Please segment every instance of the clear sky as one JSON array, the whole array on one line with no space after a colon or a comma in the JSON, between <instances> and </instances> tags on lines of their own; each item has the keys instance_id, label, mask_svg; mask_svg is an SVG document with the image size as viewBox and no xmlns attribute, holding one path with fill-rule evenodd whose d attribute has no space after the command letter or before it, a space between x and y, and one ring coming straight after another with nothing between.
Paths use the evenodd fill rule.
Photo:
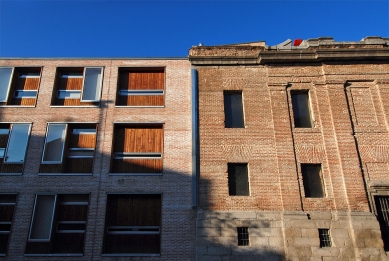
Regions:
<instances>
[{"instance_id":1,"label":"clear sky","mask_svg":"<svg viewBox=\"0 0 389 261\"><path fill-rule=\"evenodd\" d=\"M355 0L351 1L341 0L332 0L320 1L316 0L284 1L253 0L249 1L232 0L228 1L216 0L212 1L198 0L153 1L115 0L110 1L100 0L53 0L49 1L27 0L0 0L0 57L186 57L191 46L201 43L205 45L216 45L266 40L267 45L275 45L287 39L305 39L331 35L337 41L358 41L367 36L376 36L389 37L389 0Z\"/></svg>"}]
</instances>

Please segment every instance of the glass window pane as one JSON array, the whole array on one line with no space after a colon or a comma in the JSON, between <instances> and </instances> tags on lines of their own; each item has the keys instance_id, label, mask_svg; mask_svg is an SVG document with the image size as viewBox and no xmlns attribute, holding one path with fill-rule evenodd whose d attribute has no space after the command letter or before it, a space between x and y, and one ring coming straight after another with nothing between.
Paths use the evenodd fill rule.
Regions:
<instances>
[{"instance_id":1,"label":"glass window pane","mask_svg":"<svg viewBox=\"0 0 389 261\"><path fill-rule=\"evenodd\" d=\"M10 84L13 71L13 68L0 68L0 102L7 102Z\"/></svg>"},{"instance_id":2,"label":"glass window pane","mask_svg":"<svg viewBox=\"0 0 389 261\"><path fill-rule=\"evenodd\" d=\"M79 99L81 95L81 92L78 90L59 90L58 93L58 98L61 99L67 99L65 98L74 99Z\"/></svg>"},{"instance_id":3,"label":"glass window pane","mask_svg":"<svg viewBox=\"0 0 389 261\"><path fill-rule=\"evenodd\" d=\"M69 149L68 156L70 158L93 158L94 150L92 149Z\"/></svg>"},{"instance_id":4,"label":"glass window pane","mask_svg":"<svg viewBox=\"0 0 389 261\"><path fill-rule=\"evenodd\" d=\"M312 127L311 120L309 104L309 97L308 92L294 92L291 94L292 100L292 104L294 117L294 121L295 127L307 128L311 128Z\"/></svg>"},{"instance_id":5,"label":"glass window pane","mask_svg":"<svg viewBox=\"0 0 389 261\"><path fill-rule=\"evenodd\" d=\"M28 142L28 138L30 129L30 124L12 124L12 126L8 143L7 149L5 154L4 161L6 163L24 163L25 155Z\"/></svg>"},{"instance_id":6,"label":"glass window pane","mask_svg":"<svg viewBox=\"0 0 389 261\"><path fill-rule=\"evenodd\" d=\"M15 91L15 98L36 98L37 92L38 91L30 91L22 90L19 90Z\"/></svg>"},{"instance_id":7,"label":"glass window pane","mask_svg":"<svg viewBox=\"0 0 389 261\"><path fill-rule=\"evenodd\" d=\"M228 128L244 128L244 118L243 111L242 96L242 92L234 91L235 92L225 91L224 94L224 100L225 122L225 127Z\"/></svg>"},{"instance_id":8,"label":"glass window pane","mask_svg":"<svg viewBox=\"0 0 389 261\"><path fill-rule=\"evenodd\" d=\"M67 125L65 124L49 124L47 134L43 159L43 162L47 161L52 162L62 162L63 151L65 142L66 133L66 129Z\"/></svg>"},{"instance_id":9,"label":"glass window pane","mask_svg":"<svg viewBox=\"0 0 389 261\"><path fill-rule=\"evenodd\" d=\"M85 68L84 87L83 85L82 97L81 101L88 101L92 102L99 101L100 99L101 88L102 74L102 68Z\"/></svg>"},{"instance_id":10,"label":"glass window pane","mask_svg":"<svg viewBox=\"0 0 389 261\"><path fill-rule=\"evenodd\" d=\"M29 239L44 240L50 240L51 231L53 219L55 202L55 195L38 195L36 198L36 203L33 216Z\"/></svg>"}]
</instances>

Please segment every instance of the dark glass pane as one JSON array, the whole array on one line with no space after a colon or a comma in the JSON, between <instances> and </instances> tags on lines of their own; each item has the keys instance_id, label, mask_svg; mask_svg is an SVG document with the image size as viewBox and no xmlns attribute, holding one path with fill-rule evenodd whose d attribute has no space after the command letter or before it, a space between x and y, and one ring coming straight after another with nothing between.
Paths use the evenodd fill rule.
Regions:
<instances>
[{"instance_id":1,"label":"dark glass pane","mask_svg":"<svg viewBox=\"0 0 389 261\"><path fill-rule=\"evenodd\" d=\"M291 94L294 119L294 123L295 127L307 128L311 128L312 127L310 114L309 105L309 99L308 92L292 92Z\"/></svg>"},{"instance_id":2,"label":"dark glass pane","mask_svg":"<svg viewBox=\"0 0 389 261\"><path fill-rule=\"evenodd\" d=\"M242 105L242 92L224 92L224 101L225 123L225 127L228 128L244 128L243 103Z\"/></svg>"},{"instance_id":3,"label":"dark glass pane","mask_svg":"<svg viewBox=\"0 0 389 261\"><path fill-rule=\"evenodd\" d=\"M248 180L247 163L228 163L228 177L229 191L229 195L249 196L249 184Z\"/></svg>"},{"instance_id":4,"label":"dark glass pane","mask_svg":"<svg viewBox=\"0 0 389 261\"><path fill-rule=\"evenodd\" d=\"M321 165L319 164L302 164L301 167L302 172L304 189L305 193L305 197L319 198L324 197L323 190L322 182L320 174L321 170Z\"/></svg>"}]
</instances>

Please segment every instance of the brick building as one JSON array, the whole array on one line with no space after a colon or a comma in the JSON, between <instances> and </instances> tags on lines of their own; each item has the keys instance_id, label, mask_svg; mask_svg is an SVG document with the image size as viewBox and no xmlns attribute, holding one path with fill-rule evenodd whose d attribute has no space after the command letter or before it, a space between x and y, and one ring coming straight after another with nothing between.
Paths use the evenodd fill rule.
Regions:
<instances>
[{"instance_id":1,"label":"brick building","mask_svg":"<svg viewBox=\"0 0 389 261\"><path fill-rule=\"evenodd\" d=\"M389 38L367 37L358 42L337 42L330 38L288 41L276 46L266 46L264 42L217 46L198 46L190 49L189 58L197 73L199 132L199 201L196 226L196 246L197 260L292 260L387 260L384 249L389 250L388 230L389 182L389 72Z\"/></svg>"},{"instance_id":2,"label":"brick building","mask_svg":"<svg viewBox=\"0 0 389 261\"><path fill-rule=\"evenodd\" d=\"M129 260L193 260L195 251L195 213L192 207L191 69L187 58L177 59L0 59L0 182L0 255L3 260Z\"/></svg>"}]
</instances>

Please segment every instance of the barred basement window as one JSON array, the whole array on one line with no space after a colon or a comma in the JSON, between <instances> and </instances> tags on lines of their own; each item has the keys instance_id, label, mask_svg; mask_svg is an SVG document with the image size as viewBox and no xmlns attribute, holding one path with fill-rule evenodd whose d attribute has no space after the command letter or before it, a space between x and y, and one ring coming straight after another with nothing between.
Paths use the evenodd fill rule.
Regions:
<instances>
[{"instance_id":1,"label":"barred basement window","mask_svg":"<svg viewBox=\"0 0 389 261\"><path fill-rule=\"evenodd\" d=\"M83 254L89 197L89 194L75 194L57 195L43 194L41 195L36 195L34 208L31 223L29 235L25 253L27 255L31 254L35 255L58 254Z\"/></svg>"},{"instance_id":2,"label":"barred basement window","mask_svg":"<svg viewBox=\"0 0 389 261\"><path fill-rule=\"evenodd\" d=\"M45 144L39 173L92 173L93 163L96 141L96 132L97 124L91 123L48 123L47 128Z\"/></svg>"},{"instance_id":3,"label":"barred basement window","mask_svg":"<svg viewBox=\"0 0 389 261\"><path fill-rule=\"evenodd\" d=\"M229 195L232 196L248 196L249 194L249 187L248 174L247 163L228 163L228 177Z\"/></svg>"},{"instance_id":4,"label":"barred basement window","mask_svg":"<svg viewBox=\"0 0 389 261\"><path fill-rule=\"evenodd\" d=\"M151 174L162 173L162 161L163 139L163 128L162 124L115 124L113 146L114 152L112 156L111 167L111 173Z\"/></svg>"},{"instance_id":5,"label":"barred basement window","mask_svg":"<svg viewBox=\"0 0 389 261\"><path fill-rule=\"evenodd\" d=\"M52 101L52 105L73 106L98 106L101 98L101 94L103 73L103 67L76 67L70 68L57 68L57 72L53 92Z\"/></svg>"},{"instance_id":6,"label":"barred basement window","mask_svg":"<svg viewBox=\"0 0 389 261\"><path fill-rule=\"evenodd\" d=\"M164 106L165 84L165 68L149 68L145 67L137 68L119 68L119 75L116 102L116 106Z\"/></svg>"},{"instance_id":7,"label":"barred basement window","mask_svg":"<svg viewBox=\"0 0 389 261\"><path fill-rule=\"evenodd\" d=\"M109 194L107 197L107 203L106 216L105 231L103 247L103 254L109 254L152 255L160 253L160 241L161 237L160 233L161 219L161 194Z\"/></svg>"},{"instance_id":8,"label":"barred basement window","mask_svg":"<svg viewBox=\"0 0 389 261\"><path fill-rule=\"evenodd\" d=\"M320 246L321 248L326 247L331 247L331 240L330 236L329 229L320 229L318 230L319 232Z\"/></svg>"},{"instance_id":9,"label":"barred basement window","mask_svg":"<svg viewBox=\"0 0 389 261\"><path fill-rule=\"evenodd\" d=\"M249 244L249 238L248 227L239 227L237 228L238 236L238 246L248 246Z\"/></svg>"},{"instance_id":10,"label":"barred basement window","mask_svg":"<svg viewBox=\"0 0 389 261\"><path fill-rule=\"evenodd\" d=\"M309 95L308 91L291 91L292 104L294 121L294 126L297 128L311 128L312 126L311 117L311 113L309 103Z\"/></svg>"},{"instance_id":11,"label":"barred basement window","mask_svg":"<svg viewBox=\"0 0 389 261\"><path fill-rule=\"evenodd\" d=\"M244 128L244 116L243 112L242 93L241 91L224 91L224 101L225 123L225 128Z\"/></svg>"},{"instance_id":12,"label":"barred basement window","mask_svg":"<svg viewBox=\"0 0 389 261\"><path fill-rule=\"evenodd\" d=\"M320 198L324 197L323 185L322 183L321 164L301 164L301 169L302 173L305 196L305 197L316 198Z\"/></svg>"},{"instance_id":13,"label":"barred basement window","mask_svg":"<svg viewBox=\"0 0 389 261\"><path fill-rule=\"evenodd\" d=\"M41 67L0 67L0 106L10 105L29 106L35 106L36 102L38 89L40 81L41 71Z\"/></svg>"},{"instance_id":14,"label":"barred basement window","mask_svg":"<svg viewBox=\"0 0 389 261\"><path fill-rule=\"evenodd\" d=\"M8 245L8 241L10 236L11 230L15 208L17 195L15 194L0 194L0 256L6 256L7 252Z\"/></svg>"}]
</instances>

